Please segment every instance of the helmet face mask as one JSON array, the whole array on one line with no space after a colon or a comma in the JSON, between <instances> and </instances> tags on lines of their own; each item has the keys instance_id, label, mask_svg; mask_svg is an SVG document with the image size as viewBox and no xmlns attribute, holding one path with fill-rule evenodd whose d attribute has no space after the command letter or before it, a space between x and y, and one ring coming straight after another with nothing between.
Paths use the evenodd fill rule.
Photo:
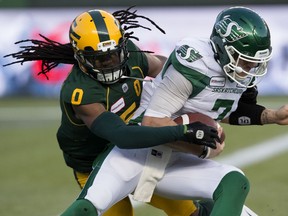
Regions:
<instances>
[{"instance_id":1,"label":"helmet face mask","mask_svg":"<svg viewBox=\"0 0 288 216\"><path fill-rule=\"evenodd\" d=\"M106 84L111 84L117 82L126 72L126 63L128 59L128 52L126 48L127 44L127 41L124 36L124 32L120 26L119 22L110 14L101 10L93 10L84 13L75 18L75 19L71 25L69 34L71 43L74 50L74 56L78 62L80 69L94 79Z\"/></svg>"},{"instance_id":2,"label":"helmet face mask","mask_svg":"<svg viewBox=\"0 0 288 216\"><path fill-rule=\"evenodd\" d=\"M270 52L269 50L257 52L254 57L249 56L242 53L235 49L235 47L231 46L225 46L225 49L230 60L230 62L222 67L227 76L231 79L236 82L241 86L246 87L252 87L256 85L267 72L268 61L269 61L271 57ZM251 82L253 78L257 78L257 82L251 83Z\"/></svg>"},{"instance_id":3,"label":"helmet face mask","mask_svg":"<svg viewBox=\"0 0 288 216\"><path fill-rule=\"evenodd\" d=\"M229 79L237 83L241 86L249 88L255 86L267 72L268 63L271 58L271 53L272 49L270 43L270 34L269 29L264 20L256 13L248 8L240 7L233 7L221 12L216 19L216 20L210 39L215 53L216 59Z\"/></svg>"},{"instance_id":4,"label":"helmet face mask","mask_svg":"<svg viewBox=\"0 0 288 216\"><path fill-rule=\"evenodd\" d=\"M116 82L123 76L126 71L126 63L128 59L128 54L126 50L126 44L116 48L112 50L108 49L108 50L104 52L100 51L86 50L85 51L79 50L75 52L75 57L80 65L80 68L83 68L83 72L88 73L88 75L97 80L103 83L107 84L111 84Z\"/></svg>"}]
</instances>

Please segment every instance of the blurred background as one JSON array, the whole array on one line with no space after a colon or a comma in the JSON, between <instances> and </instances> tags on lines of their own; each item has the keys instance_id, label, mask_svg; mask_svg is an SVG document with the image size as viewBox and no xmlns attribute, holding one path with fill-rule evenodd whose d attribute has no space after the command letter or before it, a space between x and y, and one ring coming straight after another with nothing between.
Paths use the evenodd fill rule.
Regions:
<instances>
[{"instance_id":1,"label":"blurred background","mask_svg":"<svg viewBox=\"0 0 288 216\"><path fill-rule=\"evenodd\" d=\"M26 63L22 66L14 65L7 67L1 66L12 61L12 58L1 58L5 55L19 50L19 45L14 45L15 42L26 39L39 39L39 34L60 42L65 43L69 42L68 37L68 33L69 25L76 16L88 9L99 8L112 12L120 8L124 9L132 5L137 5L137 10L142 14L152 19L162 28L166 31L165 35L155 28L150 31L135 29L136 34L140 39L138 45L145 50L150 50L158 54L168 55L172 50L176 42L184 37L194 36L199 37L209 37L217 14L224 8L233 5L233 1L209 1L188 1L183 0L173 1L154 1L150 0L142 1L116 1L97 1L85 0L79 1L73 0L68 2L63 0L52 1L18 0L11 1L7 0L0 0L0 17L1 23L0 46L0 97L15 96L21 95L26 96L57 97L62 82L65 78L70 68L70 65L61 65L48 74L49 80L43 75L37 76L41 66L41 62ZM263 16L269 25L272 35L273 57L269 66L269 72L265 79L269 81L263 82L259 85L260 94L264 95L288 95L288 36L288 21L287 17L288 5L281 1L263 1L241 1L241 5L248 6L256 11Z\"/></svg>"},{"instance_id":2,"label":"blurred background","mask_svg":"<svg viewBox=\"0 0 288 216\"><path fill-rule=\"evenodd\" d=\"M40 70L40 62L25 63L21 65L2 66L14 60L2 56L19 51L19 46L14 42L29 39L38 39L40 34L62 43L68 43L68 29L73 19L82 12L94 8L106 10L110 12L135 5L139 13L155 21L167 34L163 34L153 27L151 31L135 29L135 34L141 40L135 41L142 49L153 51L157 54L168 55L173 49L176 42L184 37L209 37L217 14L225 8L236 5L249 7L257 11L267 22L270 28L272 37L273 54L268 73L259 86L259 103L272 108L278 108L283 104L288 104L288 0L247 0L242 1L186 0L137 0L131 1L93 0L0 0L0 19L1 23L0 46L0 177L0 215L11 216L56 216L74 200L80 191L73 177L72 170L66 166L56 140L56 132L60 123L60 109L58 105L58 98L61 85L71 67L70 65L60 65L48 74L49 80L44 76L37 75ZM246 204L262 216L286 216L288 201L288 174L287 169L288 145L287 126L267 125L263 126L235 127L223 124L226 134L226 145L225 150L218 160L233 164L242 168L250 180L251 190ZM162 212L144 204L134 203L137 208L135 216L159 216L166 215Z\"/></svg>"}]
</instances>

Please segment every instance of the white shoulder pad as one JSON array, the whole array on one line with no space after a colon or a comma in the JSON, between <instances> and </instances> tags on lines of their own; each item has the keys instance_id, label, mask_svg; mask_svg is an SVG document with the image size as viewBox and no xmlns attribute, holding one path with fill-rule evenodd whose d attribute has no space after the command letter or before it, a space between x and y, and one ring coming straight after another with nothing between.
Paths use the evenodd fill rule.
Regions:
<instances>
[{"instance_id":1,"label":"white shoulder pad","mask_svg":"<svg viewBox=\"0 0 288 216\"><path fill-rule=\"evenodd\" d=\"M176 44L175 50L175 54L177 59L179 63L186 67L190 68L206 75L209 71L214 70L213 67L216 70L220 69L218 64L215 60L214 57L214 53L211 46L210 41L210 39L187 38L184 38Z\"/></svg>"}]
</instances>

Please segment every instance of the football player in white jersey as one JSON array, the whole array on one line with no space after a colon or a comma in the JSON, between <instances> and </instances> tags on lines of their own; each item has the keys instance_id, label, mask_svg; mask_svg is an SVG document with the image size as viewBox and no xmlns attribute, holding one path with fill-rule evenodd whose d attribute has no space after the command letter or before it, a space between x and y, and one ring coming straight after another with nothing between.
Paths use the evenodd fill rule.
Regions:
<instances>
[{"instance_id":1,"label":"football player in white jersey","mask_svg":"<svg viewBox=\"0 0 288 216\"><path fill-rule=\"evenodd\" d=\"M210 39L199 39L189 38L181 40L169 57L161 74L149 86L153 89L147 89L141 96L152 96L143 99L139 113L146 110L142 124L155 126L168 125L175 125L173 118L184 113L193 112L199 112L207 115L218 121L222 121L232 124L247 124L251 125L272 123L283 124L288 124L288 109L286 105L277 110L270 110L256 103L257 90L255 86L267 70L267 64L271 57L271 45L269 28L263 19L255 12L250 9L242 7L233 7L222 11L217 17ZM64 212L62 216L80 215L91 216L99 216L115 203L130 194L137 200L148 202L153 193L173 199L205 199L214 201L212 212L200 212L199 215L222 216L249 216L256 214L243 205L249 191L249 182L242 171L236 167L216 162L208 159L218 154L223 144L218 143L215 150L205 146L194 146L191 155L184 152L176 151L183 143L176 143L144 149L120 149L115 146L104 160L95 160L94 169L82 192L74 203Z\"/></svg>"}]
</instances>

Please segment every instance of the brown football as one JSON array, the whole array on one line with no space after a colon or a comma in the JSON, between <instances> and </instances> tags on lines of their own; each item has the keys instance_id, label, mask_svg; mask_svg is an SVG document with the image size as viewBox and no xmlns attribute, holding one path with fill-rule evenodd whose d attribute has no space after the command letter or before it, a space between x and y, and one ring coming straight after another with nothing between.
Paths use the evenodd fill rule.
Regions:
<instances>
[{"instance_id":1,"label":"brown football","mask_svg":"<svg viewBox=\"0 0 288 216\"><path fill-rule=\"evenodd\" d=\"M188 114L184 114L174 119L174 121L178 124L187 124L199 121L200 122L207 125L212 127L218 130L219 126L220 127L219 123L210 117L201 113L186 113ZM222 132L220 135L221 144L225 139L225 134L223 129Z\"/></svg>"}]
</instances>

